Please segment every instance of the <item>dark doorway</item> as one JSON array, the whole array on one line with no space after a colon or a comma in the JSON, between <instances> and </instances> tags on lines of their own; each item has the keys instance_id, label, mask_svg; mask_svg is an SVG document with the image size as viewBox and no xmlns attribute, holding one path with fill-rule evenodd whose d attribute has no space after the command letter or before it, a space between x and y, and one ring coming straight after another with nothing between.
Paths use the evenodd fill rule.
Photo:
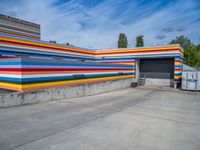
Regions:
<instances>
[{"instance_id":1,"label":"dark doorway","mask_svg":"<svg viewBox=\"0 0 200 150\"><path fill-rule=\"evenodd\" d=\"M174 59L172 58L169 58L165 59L140 59L140 74L146 74L146 76L150 78L173 79L174 75Z\"/></svg>"}]
</instances>

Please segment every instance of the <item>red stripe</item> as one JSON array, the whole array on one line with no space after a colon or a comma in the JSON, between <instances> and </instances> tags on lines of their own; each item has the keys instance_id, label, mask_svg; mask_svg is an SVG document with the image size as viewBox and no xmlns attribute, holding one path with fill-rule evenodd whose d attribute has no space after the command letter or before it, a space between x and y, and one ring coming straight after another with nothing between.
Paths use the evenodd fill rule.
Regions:
<instances>
[{"instance_id":1,"label":"red stripe","mask_svg":"<svg viewBox=\"0 0 200 150\"><path fill-rule=\"evenodd\" d=\"M106 69L100 68L0 68L1 71L28 71L26 72L33 71L86 71L95 70L93 71L98 70L102 70L100 71L107 70L120 70L118 71L128 70L132 71L135 69L130 68L132 69L119 69L115 68L117 69L109 68L104 68Z\"/></svg>"},{"instance_id":2,"label":"red stripe","mask_svg":"<svg viewBox=\"0 0 200 150\"><path fill-rule=\"evenodd\" d=\"M174 71L182 71L182 69L174 69Z\"/></svg>"},{"instance_id":3,"label":"red stripe","mask_svg":"<svg viewBox=\"0 0 200 150\"><path fill-rule=\"evenodd\" d=\"M15 56L0 56L0 58L18 58Z\"/></svg>"},{"instance_id":4,"label":"red stripe","mask_svg":"<svg viewBox=\"0 0 200 150\"><path fill-rule=\"evenodd\" d=\"M114 63L112 64L117 63L135 63L135 61L124 61L120 62L99 62L102 63Z\"/></svg>"},{"instance_id":5,"label":"red stripe","mask_svg":"<svg viewBox=\"0 0 200 150\"><path fill-rule=\"evenodd\" d=\"M183 61L179 60L175 60L175 62L179 62L183 63Z\"/></svg>"}]
</instances>

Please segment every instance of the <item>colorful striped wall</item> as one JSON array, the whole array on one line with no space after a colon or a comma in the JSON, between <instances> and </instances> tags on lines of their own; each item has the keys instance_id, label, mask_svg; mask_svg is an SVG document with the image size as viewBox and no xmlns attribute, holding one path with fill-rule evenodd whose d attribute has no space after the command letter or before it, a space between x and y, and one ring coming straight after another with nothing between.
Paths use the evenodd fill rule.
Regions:
<instances>
[{"instance_id":1,"label":"colorful striped wall","mask_svg":"<svg viewBox=\"0 0 200 150\"><path fill-rule=\"evenodd\" d=\"M174 58L175 62L174 69L174 79L178 81L181 77L183 55L183 51L181 47L177 45L144 48L114 49L97 51L76 47L68 47L63 45L50 43L44 41L29 39L21 39L3 35L0 34L0 60L1 66L0 87L2 88L20 91L24 91L63 86L68 85L72 85L95 82L128 78L135 78L136 70L136 59L143 58Z\"/></svg>"},{"instance_id":2,"label":"colorful striped wall","mask_svg":"<svg viewBox=\"0 0 200 150\"><path fill-rule=\"evenodd\" d=\"M174 79L176 80L180 80L182 75L183 62L183 58L181 57L175 57L174 60Z\"/></svg>"},{"instance_id":3,"label":"colorful striped wall","mask_svg":"<svg viewBox=\"0 0 200 150\"><path fill-rule=\"evenodd\" d=\"M174 79L180 81L182 69L183 51L181 47L177 45L155 47L143 48L110 49L100 50L96 51L89 49L77 47L70 47L60 44L54 44L40 40L40 25L0 14L0 73L0 88L10 89L19 91L23 91L68 85L82 84L85 83L96 82L119 79L126 78L134 78L136 73L136 60L142 58L174 58Z\"/></svg>"},{"instance_id":4,"label":"colorful striped wall","mask_svg":"<svg viewBox=\"0 0 200 150\"><path fill-rule=\"evenodd\" d=\"M40 25L26 21L15 18L8 16L0 14L0 33L3 35L7 36L11 35L13 37L22 38L31 39L40 40Z\"/></svg>"},{"instance_id":5,"label":"colorful striped wall","mask_svg":"<svg viewBox=\"0 0 200 150\"><path fill-rule=\"evenodd\" d=\"M55 44L50 43L42 41L20 39L8 37L0 35L0 55L11 55L15 54L17 56L23 56L47 58L51 59L52 58L59 58L64 59L75 60L80 61L80 60L102 62L115 61L125 61L127 62L132 61L133 58L172 58L179 57L183 58L183 52L182 48L178 45L164 46L158 47L142 48L120 49L112 50L94 51L87 49L80 48L74 47L68 47L63 45Z\"/></svg>"},{"instance_id":6,"label":"colorful striped wall","mask_svg":"<svg viewBox=\"0 0 200 150\"><path fill-rule=\"evenodd\" d=\"M32 90L48 88L53 87L57 87L69 85L73 85L89 83L106 81L123 79L128 78L134 78L135 74L135 71L132 65L110 64L97 63L83 62L79 62L60 60L49 60L47 61L43 59L27 58L23 58L1 59L0 62L0 87L2 88L19 91L28 91Z\"/></svg>"},{"instance_id":7,"label":"colorful striped wall","mask_svg":"<svg viewBox=\"0 0 200 150\"><path fill-rule=\"evenodd\" d=\"M91 61L95 60L94 55L95 55L94 52L91 51L86 49L71 47L67 47L63 45L55 44L50 43L48 42L33 40L21 39L10 37L0 35L0 55L14 55L22 57L34 57L50 59L58 58L63 59L70 60L74 60L79 61L83 59L86 60Z\"/></svg>"},{"instance_id":8,"label":"colorful striped wall","mask_svg":"<svg viewBox=\"0 0 200 150\"><path fill-rule=\"evenodd\" d=\"M132 48L122 49L104 50L95 52L95 54L96 58L101 57L107 58L105 57L112 58L122 58L120 57L127 58L132 58L130 57L139 58L153 58L157 57L161 58L163 57L168 58L177 56L178 57L183 57L183 52L182 48L178 45L171 45L167 46L152 47L140 48Z\"/></svg>"}]
</instances>

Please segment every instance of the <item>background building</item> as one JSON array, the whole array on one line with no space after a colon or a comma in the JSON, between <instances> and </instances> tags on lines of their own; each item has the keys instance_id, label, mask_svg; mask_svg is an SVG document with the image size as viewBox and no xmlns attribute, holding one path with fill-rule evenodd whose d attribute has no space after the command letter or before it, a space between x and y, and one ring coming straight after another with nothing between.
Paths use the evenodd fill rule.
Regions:
<instances>
[{"instance_id":1,"label":"background building","mask_svg":"<svg viewBox=\"0 0 200 150\"><path fill-rule=\"evenodd\" d=\"M40 40L40 25L26 21L19 19L8 16L1 14L0 15L0 34L12 37L23 38L27 39L31 39Z\"/></svg>"}]
</instances>

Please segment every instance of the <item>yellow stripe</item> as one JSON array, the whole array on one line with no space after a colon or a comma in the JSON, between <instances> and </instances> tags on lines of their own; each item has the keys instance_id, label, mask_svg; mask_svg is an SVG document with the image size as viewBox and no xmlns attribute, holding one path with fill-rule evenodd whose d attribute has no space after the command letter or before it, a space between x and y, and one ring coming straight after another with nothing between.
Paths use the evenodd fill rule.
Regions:
<instances>
[{"instance_id":1,"label":"yellow stripe","mask_svg":"<svg viewBox=\"0 0 200 150\"><path fill-rule=\"evenodd\" d=\"M67 81L57 81L53 82L39 83L29 84L23 85L19 84L9 83L0 82L0 88L13 90L20 91L26 91L34 89L42 89L46 88L57 87L71 85L75 85L87 83L97 82L111 80L115 80L127 78L133 78L136 76L134 75L124 75L126 76L109 77L96 78L88 79L73 80Z\"/></svg>"},{"instance_id":2,"label":"yellow stripe","mask_svg":"<svg viewBox=\"0 0 200 150\"><path fill-rule=\"evenodd\" d=\"M174 79L180 79L181 78L181 74L180 76L174 76Z\"/></svg>"},{"instance_id":3,"label":"yellow stripe","mask_svg":"<svg viewBox=\"0 0 200 150\"><path fill-rule=\"evenodd\" d=\"M38 83L23 85L23 88L31 88L43 86L48 86L51 87L49 86L59 85L57 86L62 85L74 83L79 83L77 84L84 83L90 81L98 81L106 79L108 80L113 79L119 79L125 77L133 77L133 75L126 75L126 76L110 77L95 78L89 79L72 80L66 81L62 81L50 82L42 83Z\"/></svg>"},{"instance_id":4,"label":"yellow stripe","mask_svg":"<svg viewBox=\"0 0 200 150\"><path fill-rule=\"evenodd\" d=\"M22 85L19 84L9 83L0 82L0 88L7 89L11 90L22 91Z\"/></svg>"},{"instance_id":5,"label":"yellow stripe","mask_svg":"<svg viewBox=\"0 0 200 150\"><path fill-rule=\"evenodd\" d=\"M181 65L183 64L179 62L175 62L175 65Z\"/></svg>"}]
</instances>

